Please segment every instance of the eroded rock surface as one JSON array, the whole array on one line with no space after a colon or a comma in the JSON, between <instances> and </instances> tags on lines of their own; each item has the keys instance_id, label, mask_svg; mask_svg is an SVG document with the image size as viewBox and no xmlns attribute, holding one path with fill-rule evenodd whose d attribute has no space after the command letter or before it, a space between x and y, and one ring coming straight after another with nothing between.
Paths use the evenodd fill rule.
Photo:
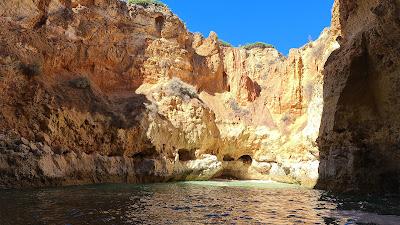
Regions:
<instances>
[{"instance_id":1,"label":"eroded rock surface","mask_svg":"<svg viewBox=\"0 0 400 225\"><path fill-rule=\"evenodd\" d=\"M372 0L356 1L338 0L335 4L336 15L333 22L334 29L338 31L338 37L341 47L332 54L325 65L324 80L324 108L319 143L321 154L320 177L320 187L340 191L352 190L367 191L383 191L400 192L400 167L399 136L400 120L398 112L399 106L398 101L400 72L400 24L400 1L384 0L376 1Z\"/></svg>"},{"instance_id":2,"label":"eroded rock surface","mask_svg":"<svg viewBox=\"0 0 400 225\"><path fill-rule=\"evenodd\" d=\"M144 182L182 180L204 180L219 177L232 177L242 179L269 179L313 187L319 179L321 187L338 190L356 188L374 184L383 173L383 182L392 182L390 174L398 172L397 133L396 101L398 68L398 1L356 1L336 0L333 12L332 27L324 30L319 38L298 49L292 49L286 58L272 47L235 48L222 45L216 33L211 32L208 38L188 32L184 24L166 7L151 5L144 7L114 0L35 1L31 0L13 0L0 3L0 106L0 186L15 187L112 182ZM380 168L366 183L362 183L370 170L365 164L369 158L387 159L373 165ZM359 21L366 19L366 23L360 26Z\"/></svg>"}]
</instances>

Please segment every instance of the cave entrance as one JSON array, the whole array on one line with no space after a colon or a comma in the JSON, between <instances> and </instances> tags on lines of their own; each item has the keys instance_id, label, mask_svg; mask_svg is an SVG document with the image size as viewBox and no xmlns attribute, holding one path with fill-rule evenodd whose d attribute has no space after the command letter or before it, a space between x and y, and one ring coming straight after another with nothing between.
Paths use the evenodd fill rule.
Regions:
<instances>
[{"instance_id":1,"label":"cave entrance","mask_svg":"<svg viewBox=\"0 0 400 225\"><path fill-rule=\"evenodd\" d=\"M225 88L226 86L226 90L229 91L230 91L230 86L228 80L228 76L224 71L223 76L223 84Z\"/></svg>"},{"instance_id":2,"label":"cave entrance","mask_svg":"<svg viewBox=\"0 0 400 225\"><path fill-rule=\"evenodd\" d=\"M252 164L252 157L249 155L244 155L240 157L239 157L238 161L239 160L245 164L250 165Z\"/></svg>"},{"instance_id":3,"label":"cave entrance","mask_svg":"<svg viewBox=\"0 0 400 225\"><path fill-rule=\"evenodd\" d=\"M155 24L157 32L159 35L160 37L161 35L161 33L164 26L165 20L163 16L159 16L155 18Z\"/></svg>"},{"instance_id":4,"label":"cave entrance","mask_svg":"<svg viewBox=\"0 0 400 225\"><path fill-rule=\"evenodd\" d=\"M234 158L229 155L224 155L223 160L224 161L229 161L227 162L234 161Z\"/></svg>"},{"instance_id":5,"label":"cave entrance","mask_svg":"<svg viewBox=\"0 0 400 225\"><path fill-rule=\"evenodd\" d=\"M236 159L237 160L228 154L223 156L223 161L226 162L222 172L216 177L215 176L216 179L231 180L248 180L249 176L249 174L248 170L251 165L253 160L251 156L249 155L243 155Z\"/></svg>"},{"instance_id":6,"label":"cave entrance","mask_svg":"<svg viewBox=\"0 0 400 225\"><path fill-rule=\"evenodd\" d=\"M179 149L181 150L178 150L179 157L179 161L189 161L194 160L196 159L195 155L195 151L191 150L183 149Z\"/></svg>"}]
</instances>

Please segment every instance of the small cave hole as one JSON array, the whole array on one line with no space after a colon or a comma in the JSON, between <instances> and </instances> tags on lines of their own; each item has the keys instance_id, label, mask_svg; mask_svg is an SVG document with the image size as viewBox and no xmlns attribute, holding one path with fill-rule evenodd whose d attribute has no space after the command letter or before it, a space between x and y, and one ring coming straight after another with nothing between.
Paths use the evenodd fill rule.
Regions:
<instances>
[{"instance_id":1,"label":"small cave hole","mask_svg":"<svg viewBox=\"0 0 400 225\"><path fill-rule=\"evenodd\" d=\"M252 162L252 157L249 155L244 155L242 156L237 160L243 161L242 162L245 164L251 164Z\"/></svg>"},{"instance_id":2,"label":"small cave hole","mask_svg":"<svg viewBox=\"0 0 400 225\"><path fill-rule=\"evenodd\" d=\"M34 27L36 29L38 29L42 27L46 24L48 17L45 15L43 15L36 23Z\"/></svg>"},{"instance_id":3,"label":"small cave hole","mask_svg":"<svg viewBox=\"0 0 400 225\"><path fill-rule=\"evenodd\" d=\"M223 85L226 87L227 91L230 91L230 85L228 83L228 76L224 71L223 76Z\"/></svg>"},{"instance_id":4,"label":"small cave hole","mask_svg":"<svg viewBox=\"0 0 400 225\"><path fill-rule=\"evenodd\" d=\"M234 158L229 155L224 155L223 160L224 161L234 161Z\"/></svg>"},{"instance_id":5,"label":"small cave hole","mask_svg":"<svg viewBox=\"0 0 400 225\"><path fill-rule=\"evenodd\" d=\"M71 86L76 89L90 89L91 87L91 83L89 78L82 76L84 77L79 77L75 79L69 81L70 86Z\"/></svg>"},{"instance_id":6,"label":"small cave hole","mask_svg":"<svg viewBox=\"0 0 400 225\"><path fill-rule=\"evenodd\" d=\"M196 153L192 150L180 149L178 152L179 156L179 160L182 161L187 161L194 160L196 159L195 154Z\"/></svg>"},{"instance_id":7,"label":"small cave hole","mask_svg":"<svg viewBox=\"0 0 400 225\"><path fill-rule=\"evenodd\" d=\"M160 16L156 18L155 17L155 21L156 29L160 36L161 36L161 33L164 26L165 20L163 16Z\"/></svg>"},{"instance_id":8,"label":"small cave hole","mask_svg":"<svg viewBox=\"0 0 400 225\"><path fill-rule=\"evenodd\" d=\"M20 65L20 69L23 74L29 78L35 77L41 75L42 73L42 66L37 63L33 63L35 64L22 64Z\"/></svg>"},{"instance_id":9,"label":"small cave hole","mask_svg":"<svg viewBox=\"0 0 400 225\"><path fill-rule=\"evenodd\" d=\"M158 153L155 147L150 147L152 148L148 148L143 151L133 154L132 157L137 159L154 158Z\"/></svg>"}]
</instances>

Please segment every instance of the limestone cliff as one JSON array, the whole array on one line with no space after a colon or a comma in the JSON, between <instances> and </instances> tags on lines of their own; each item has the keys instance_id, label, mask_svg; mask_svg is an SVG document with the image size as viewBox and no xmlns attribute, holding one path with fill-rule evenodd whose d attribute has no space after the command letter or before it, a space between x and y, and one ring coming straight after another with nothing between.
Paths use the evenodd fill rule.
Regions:
<instances>
[{"instance_id":1,"label":"limestone cliff","mask_svg":"<svg viewBox=\"0 0 400 225\"><path fill-rule=\"evenodd\" d=\"M336 30L341 47L332 53L325 66L322 123L320 131L319 145L321 153L320 178L319 187L341 191L351 190L370 191L400 191L400 184L399 123L398 104L400 60L400 2L396 0L363 0L356 1L338 0L335 4L335 14L332 24L334 30Z\"/></svg>"},{"instance_id":2,"label":"limestone cliff","mask_svg":"<svg viewBox=\"0 0 400 225\"><path fill-rule=\"evenodd\" d=\"M1 1L0 9L1 21L0 55L1 60L0 103L1 155L0 166L3 186L46 185L100 182L130 182L177 179L182 179L194 172L200 177L209 178L209 166L215 164L218 170L220 164L214 157L205 153L210 152L219 136L213 114L197 96L197 90L180 81L167 82L173 76L195 85L200 90L212 93L224 90L223 75L221 67L214 63L215 54L213 50L196 51L200 46L194 35L187 32L183 23L165 7L130 5L120 1L74 1L70 4L62 1ZM182 162L199 159L199 166L194 168ZM139 92L140 86L147 86L147 90ZM196 150L204 152L192 157ZM214 85L208 85L212 80Z\"/></svg>"},{"instance_id":3,"label":"limestone cliff","mask_svg":"<svg viewBox=\"0 0 400 225\"><path fill-rule=\"evenodd\" d=\"M235 48L222 45L214 31L207 38L188 32L183 22L166 7L151 4L147 6L129 5L119 0L41 0L13 0L0 3L0 95L0 186L14 187L111 182L143 182L181 180L201 180L219 177L232 177L242 179L266 179L312 186L318 182L322 188L347 189L358 187L368 171L363 164L364 154L354 161L356 153L379 146L379 150L368 156L388 159L368 185L377 181L376 175L397 172L398 155L395 150L397 122L395 102L397 66L398 14L396 1L368 1L357 3L351 1L337 0L333 9L332 27L324 30L319 38L298 49L292 49L286 58L271 46L257 46L253 48ZM357 25L362 18L369 22L362 26Z\"/></svg>"}]
</instances>

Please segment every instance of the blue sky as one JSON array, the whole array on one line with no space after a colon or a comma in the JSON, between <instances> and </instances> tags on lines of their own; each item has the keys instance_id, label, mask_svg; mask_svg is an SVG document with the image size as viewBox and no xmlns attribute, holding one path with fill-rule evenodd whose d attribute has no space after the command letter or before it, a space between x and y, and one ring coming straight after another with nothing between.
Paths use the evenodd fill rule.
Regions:
<instances>
[{"instance_id":1,"label":"blue sky","mask_svg":"<svg viewBox=\"0 0 400 225\"><path fill-rule=\"evenodd\" d=\"M331 9L333 5L333 0L307 0L303 1L295 0L254 0L250 1L228 0L163 0L172 10L176 14L185 22L190 31L195 32L200 32L207 37L210 31L215 31L220 38L236 46L254 42L260 41L272 44L282 53L287 54L290 48L299 47L307 43L309 36L316 40L323 28L330 26L331 13Z\"/></svg>"}]
</instances>

